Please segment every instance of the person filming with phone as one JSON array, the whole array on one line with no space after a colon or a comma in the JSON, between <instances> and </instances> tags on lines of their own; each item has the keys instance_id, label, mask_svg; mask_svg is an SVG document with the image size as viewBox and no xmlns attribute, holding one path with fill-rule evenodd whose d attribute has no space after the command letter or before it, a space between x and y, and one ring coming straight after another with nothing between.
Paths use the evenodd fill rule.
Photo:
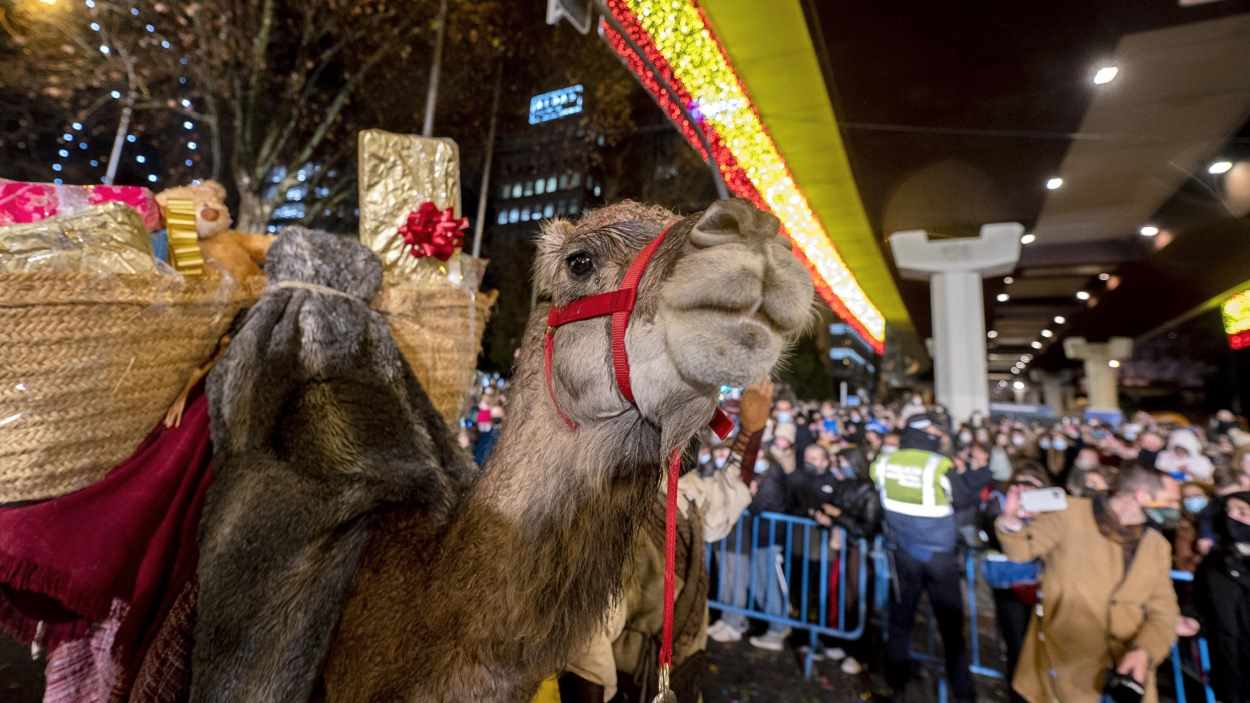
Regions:
<instances>
[{"instance_id":1,"label":"person filming with phone","mask_svg":"<svg viewBox=\"0 0 1250 703\"><path fill-rule=\"evenodd\" d=\"M1004 554L1013 561L1043 560L1042 600L1034 612L1012 686L1028 702L1096 703L1106 696L1115 701L1156 701L1155 667L1166 658L1174 641L1179 610L1169 573L1172 561L1170 544L1153 525L1179 506L1179 486L1169 475L1133 463L1122 470L1111 493L1090 498L1066 498L1047 489L1027 491L1013 485L995 527Z\"/></svg>"}]
</instances>

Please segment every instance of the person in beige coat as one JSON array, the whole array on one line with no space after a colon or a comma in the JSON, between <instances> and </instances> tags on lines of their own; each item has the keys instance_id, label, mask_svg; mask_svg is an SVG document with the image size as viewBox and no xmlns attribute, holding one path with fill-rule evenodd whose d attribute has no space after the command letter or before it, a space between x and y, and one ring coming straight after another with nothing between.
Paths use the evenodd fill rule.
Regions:
<instances>
[{"instance_id":1,"label":"person in beige coat","mask_svg":"<svg viewBox=\"0 0 1250 703\"><path fill-rule=\"evenodd\" d=\"M1138 466L1123 472L1111 497L1069 498L1066 510L1030 516L1022 511L1019 488L1014 488L995 527L1005 554L1011 561L1043 560L1042 601L1031 622L1012 687L1030 703L1098 703L1111 669L1130 675L1145 686L1145 703L1158 701L1154 671L1169 653L1180 613L1170 578L1171 548L1163 535L1146 526L1148 512L1179 505L1179 491L1175 481L1164 474Z\"/></svg>"}]
</instances>

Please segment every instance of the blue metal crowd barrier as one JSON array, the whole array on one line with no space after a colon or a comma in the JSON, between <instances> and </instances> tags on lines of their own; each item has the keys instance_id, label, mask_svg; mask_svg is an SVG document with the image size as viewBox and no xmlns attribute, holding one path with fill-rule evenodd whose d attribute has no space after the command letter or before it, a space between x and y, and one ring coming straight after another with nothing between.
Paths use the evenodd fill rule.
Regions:
<instances>
[{"instance_id":1,"label":"blue metal crowd barrier","mask_svg":"<svg viewBox=\"0 0 1250 703\"><path fill-rule=\"evenodd\" d=\"M820 634L855 641L863 635L867 619L868 555L871 547L865 539L850 540L843 529L823 527L813 520L784 514L766 512L758 514L744 513L728 537L707 547L705 557L710 572L712 558L716 558L721 578L717 594L709 599L709 608L726 613L734 613L780 626L808 631L809 648L804 658L804 675L810 678L813 659ZM848 551L857 565L852 618L848 621L848 601L852 590L845 587L848 571ZM776 583L781 600L779 612L766 612L769 590ZM795 575L800 577L797 605L798 617L791 615L791 590ZM837 566L838 586L832 605L829 594L830 570ZM836 552L836 561L831 562L829 544L836 536L845 547ZM811 593L812 576L818 577L816 593ZM837 620L830 624L830 612L836 612ZM812 619L813 604L816 618Z\"/></svg>"},{"instance_id":2,"label":"blue metal crowd barrier","mask_svg":"<svg viewBox=\"0 0 1250 703\"><path fill-rule=\"evenodd\" d=\"M1172 674L1174 700L1178 703L1188 703L1186 684L1187 678L1201 685L1205 703L1216 703L1214 692L1210 685L1210 659L1208 643L1203 636L1192 638L1198 654L1198 669L1185 665L1179 642L1173 644L1169 658ZM965 593L970 626L970 656L972 673L989 678L1000 679L1005 678L1003 673L981 662L980 632L977 623L977 586L982 560L975 554L969 554L966 558L966 586ZM931 654L923 653L912 653L916 659L938 667L938 701L944 703L948 700L948 690L941 659ZM1193 582L1193 574L1181 571L1171 571L1171 577L1174 582ZM928 641L931 652L935 647L937 638L933 626L933 618L927 618L929 625Z\"/></svg>"},{"instance_id":3,"label":"blue metal crowd barrier","mask_svg":"<svg viewBox=\"0 0 1250 703\"><path fill-rule=\"evenodd\" d=\"M884 630L892 585L888 559L881 540L849 539L844 530L825 528L811 519L769 512L759 514L744 513L727 538L706 546L705 558L710 572L714 556L721 574L718 592L709 596L709 608L725 613L732 613L809 633L809 648L804 660L804 676L809 678L820 634L853 641L862 637L868 624L869 598ZM1201 684L1205 703L1216 703L1210 683L1210 656L1207 641L1201 636L1192 639L1197 653L1197 667L1186 664L1178 643L1172 649L1170 660L1176 703L1188 703L1186 680ZM968 554L965 565L966 592L971 668L974 675L1003 680L1004 673L982 661L977 592L982 560L975 554ZM941 659L928 652L912 652L916 660L938 668L938 701L947 701L947 689ZM780 613L766 611L769 583L775 577L781 597ZM795 604L798 615L792 615L790 589L796 575L801 578ZM830 604L830 569L838 568L837 592ZM929 616L929 650L935 652L937 639L933 618ZM856 564L854 591L847 587L848 563ZM1173 581L1193 581L1192 573L1173 571ZM833 552L827 547L836 536L843 548ZM868 588L870 558L873 566L872 592ZM811 593L811 576L817 576L818 588ZM831 624L829 613L836 612L838 618ZM815 619L810 618L815 594ZM848 621L848 607L854 616Z\"/></svg>"}]
</instances>

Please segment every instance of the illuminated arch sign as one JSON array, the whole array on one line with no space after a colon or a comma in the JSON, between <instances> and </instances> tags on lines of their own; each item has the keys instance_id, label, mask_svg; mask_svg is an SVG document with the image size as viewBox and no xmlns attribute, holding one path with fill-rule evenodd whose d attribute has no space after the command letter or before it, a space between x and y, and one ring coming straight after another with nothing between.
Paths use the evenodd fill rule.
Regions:
<instances>
[{"instance_id":1,"label":"illuminated arch sign","mask_svg":"<svg viewBox=\"0 0 1250 703\"><path fill-rule=\"evenodd\" d=\"M614 22L601 21L599 31L701 156L707 157L706 141L729 191L778 216L796 253L810 271L819 295L880 354L885 346L885 317L869 298L831 242L830 237L792 175L706 17L693 0L605 0Z\"/></svg>"},{"instance_id":2,"label":"illuminated arch sign","mask_svg":"<svg viewBox=\"0 0 1250 703\"><path fill-rule=\"evenodd\" d=\"M1232 296L1222 304L1221 309L1223 324L1230 346L1234 351L1250 347L1250 289L1236 294Z\"/></svg>"},{"instance_id":3,"label":"illuminated arch sign","mask_svg":"<svg viewBox=\"0 0 1250 703\"><path fill-rule=\"evenodd\" d=\"M582 84L578 84L532 96L530 101L529 116L529 124L533 125L556 120L583 112L583 88Z\"/></svg>"}]
</instances>

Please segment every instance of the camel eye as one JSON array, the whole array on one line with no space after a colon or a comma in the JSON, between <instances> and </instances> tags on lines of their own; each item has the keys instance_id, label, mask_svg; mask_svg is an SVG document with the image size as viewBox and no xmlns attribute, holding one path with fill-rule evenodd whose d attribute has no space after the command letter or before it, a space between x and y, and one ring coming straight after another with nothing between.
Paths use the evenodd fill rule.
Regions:
<instances>
[{"instance_id":1,"label":"camel eye","mask_svg":"<svg viewBox=\"0 0 1250 703\"><path fill-rule=\"evenodd\" d=\"M584 278L594 271L594 262L591 256L585 252L577 252L568 256L565 261L567 267L573 276L579 278Z\"/></svg>"}]
</instances>

